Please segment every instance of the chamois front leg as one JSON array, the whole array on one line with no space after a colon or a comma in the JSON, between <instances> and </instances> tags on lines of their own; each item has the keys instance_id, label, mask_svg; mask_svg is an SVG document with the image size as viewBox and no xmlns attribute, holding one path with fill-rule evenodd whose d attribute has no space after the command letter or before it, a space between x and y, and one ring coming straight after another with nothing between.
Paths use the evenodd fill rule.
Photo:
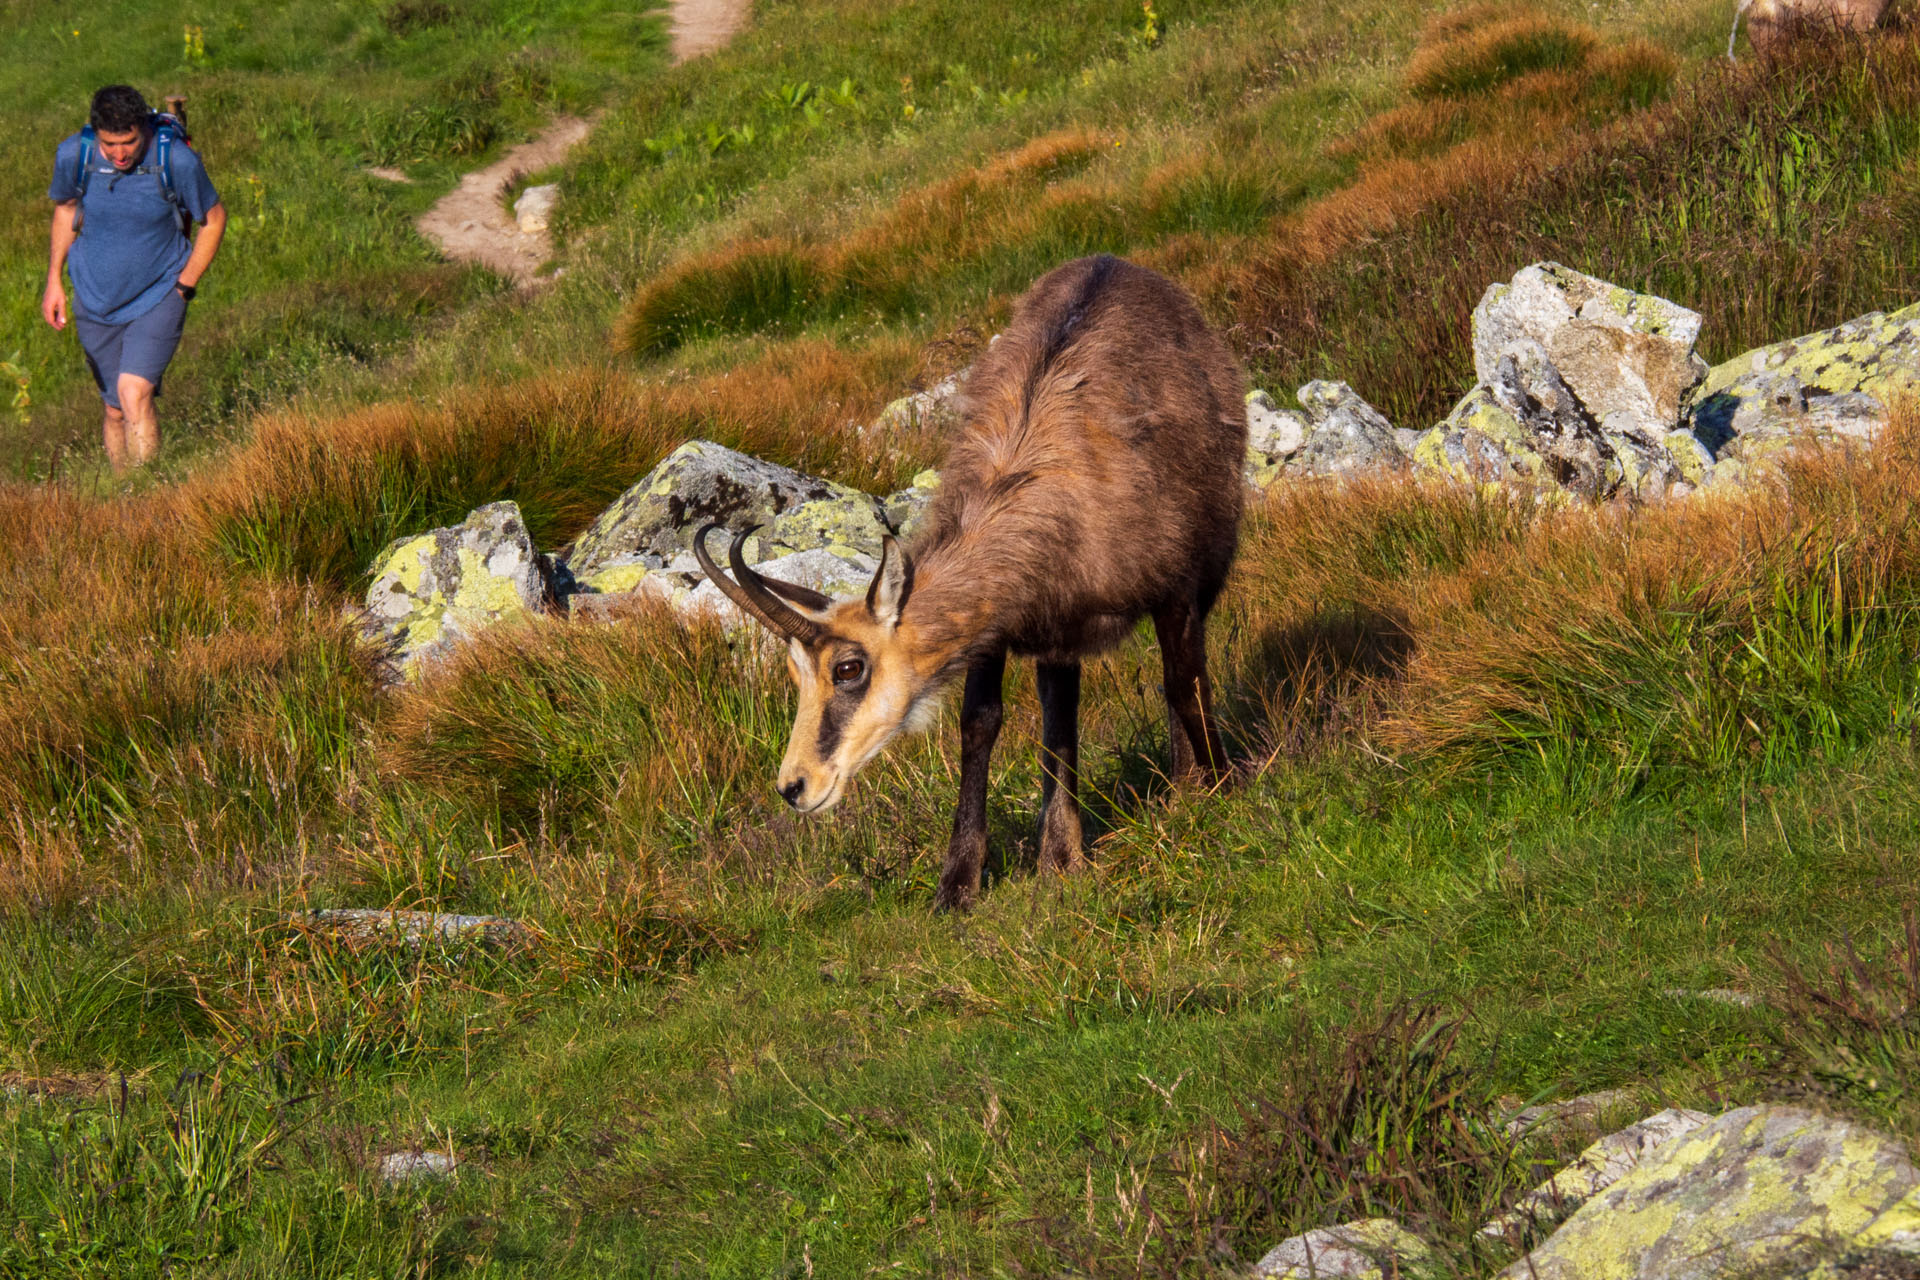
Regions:
<instances>
[{"instance_id":1,"label":"chamois front leg","mask_svg":"<svg viewBox=\"0 0 1920 1280\"><path fill-rule=\"evenodd\" d=\"M1036 685L1042 713L1042 787L1039 862L1040 870L1071 871L1084 867L1081 811L1078 798L1077 733L1081 671L1079 662L1055 664L1036 662Z\"/></svg>"},{"instance_id":2,"label":"chamois front leg","mask_svg":"<svg viewBox=\"0 0 1920 1280\"><path fill-rule=\"evenodd\" d=\"M1169 710L1172 778L1177 783L1214 780L1225 774L1228 760L1215 723L1206 666L1204 616L1191 601L1183 600L1154 612L1154 620L1163 662L1163 683Z\"/></svg>"},{"instance_id":3,"label":"chamois front leg","mask_svg":"<svg viewBox=\"0 0 1920 1280\"><path fill-rule=\"evenodd\" d=\"M966 675L961 715L961 769L960 792L946 861L935 901L936 910L966 909L972 904L979 890L987 843L986 803L989 760L1003 720L1002 683L1007 652L1003 649L977 659Z\"/></svg>"}]
</instances>

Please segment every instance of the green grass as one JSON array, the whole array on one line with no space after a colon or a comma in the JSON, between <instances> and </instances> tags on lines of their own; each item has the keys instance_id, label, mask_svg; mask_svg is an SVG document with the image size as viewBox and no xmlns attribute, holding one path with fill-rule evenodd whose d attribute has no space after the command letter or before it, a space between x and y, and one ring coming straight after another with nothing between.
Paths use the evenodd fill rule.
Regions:
<instances>
[{"instance_id":1,"label":"green grass","mask_svg":"<svg viewBox=\"0 0 1920 1280\"><path fill-rule=\"evenodd\" d=\"M1910 1077L1913 956L1903 921L1920 847L1914 424L1898 427L1870 467L1832 457L1796 469L1789 501L1628 513L1563 510L1495 494L1394 486L1289 490L1256 512L1213 632L1215 670L1243 777L1215 795L1168 791L1157 657L1143 636L1088 668L1084 736L1093 873L1065 883L1034 878L1038 717L1020 671L992 783L990 888L968 917L929 914L957 778L952 725L894 748L828 820L798 821L770 793L792 699L776 660L668 619L504 629L429 686L378 696L341 620L370 554L387 540L512 496L551 549L682 439L700 435L881 491L937 458L937 441L849 432L907 387L965 363L1031 275L1084 248L1123 248L1188 278L1268 383L1341 375L1415 423L1464 379L1463 319L1480 289L1530 256L1552 256L1707 307L1727 348L1912 292L1910 42L1813 52L1772 78L1718 80L1719 4L1563 6L1413 74L1420 32L1395 5L1170 4L1154 41L1135 5L769 4L727 53L665 71L657 22L606 10L404 0L380 10L106 10L129 43L35 5L8 10L12 227L0 252L30 282L45 247L39 169L96 78L181 88L243 230L222 259L169 388L170 469L114 496L83 456L95 427L74 354L15 309L32 417L0 449L11 473L64 479L0 494L0 1276L1219 1276L1298 1229L1380 1211L1433 1238L1449 1274L1488 1274L1511 1256L1472 1229L1534 1174L1496 1133L1494 1102L1628 1084L1683 1105L1808 1096L1920 1137ZM532 300L433 261L407 224L439 190L554 111L607 106L596 140L565 169L560 283ZM335 938L302 913L338 905L506 914L529 930L513 945L405 947ZM451 1181L384 1186L382 1157L427 1148L461 1161ZM1306 254L1302 230L1387 210L1389 223ZM1446 183L1477 145L1506 178L1463 196ZM1730 985L1777 1005L1738 1009L1669 994ZM1544 177L1530 166L1549 122L1571 158ZM206 64L176 67L182 23L203 27ZM378 159L415 169L408 189L358 174Z\"/></svg>"}]
</instances>

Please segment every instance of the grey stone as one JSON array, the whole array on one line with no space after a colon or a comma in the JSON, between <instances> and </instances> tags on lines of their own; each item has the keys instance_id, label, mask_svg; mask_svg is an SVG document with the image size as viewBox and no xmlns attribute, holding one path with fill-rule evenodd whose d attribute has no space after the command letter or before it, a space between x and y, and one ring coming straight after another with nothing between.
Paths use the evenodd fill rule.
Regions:
<instances>
[{"instance_id":1,"label":"grey stone","mask_svg":"<svg viewBox=\"0 0 1920 1280\"><path fill-rule=\"evenodd\" d=\"M395 1151L382 1158L380 1169L382 1180L391 1185L440 1180L452 1176L459 1163L451 1156L441 1151Z\"/></svg>"},{"instance_id":2,"label":"grey stone","mask_svg":"<svg viewBox=\"0 0 1920 1280\"><path fill-rule=\"evenodd\" d=\"M1309 425L1304 415L1293 411L1279 409L1265 392L1257 390L1248 395L1248 444L1243 464L1243 476L1250 489L1265 490L1278 479L1290 458L1297 454L1305 440Z\"/></svg>"},{"instance_id":3,"label":"grey stone","mask_svg":"<svg viewBox=\"0 0 1920 1280\"><path fill-rule=\"evenodd\" d=\"M1390 1219L1376 1218L1313 1230L1281 1242L1260 1259L1250 1274L1263 1280L1312 1280L1338 1277L1356 1280L1377 1280L1389 1272L1398 1277L1431 1255L1425 1242Z\"/></svg>"},{"instance_id":4,"label":"grey stone","mask_svg":"<svg viewBox=\"0 0 1920 1280\"><path fill-rule=\"evenodd\" d=\"M1255 390L1247 395L1248 444L1250 449L1272 457L1287 457L1298 451L1304 444L1309 423L1302 413L1279 409L1265 391Z\"/></svg>"},{"instance_id":5,"label":"grey stone","mask_svg":"<svg viewBox=\"0 0 1920 1280\"><path fill-rule=\"evenodd\" d=\"M1630 438L1646 449L1659 449L1667 433L1679 426L1686 395L1706 374L1706 364L1694 353L1703 317L1668 300L1627 290L1550 261L1523 268L1510 283L1490 286L1472 315L1476 377L1490 384L1503 358L1548 363L1604 435Z\"/></svg>"},{"instance_id":6,"label":"grey stone","mask_svg":"<svg viewBox=\"0 0 1920 1280\"><path fill-rule=\"evenodd\" d=\"M433 939L443 942L476 942L499 945L528 941L532 934L520 922L503 917L377 908L314 909L291 916L288 922L303 928L326 931L358 941L395 941L415 948Z\"/></svg>"},{"instance_id":7,"label":"grey stone","mask_svg":"<svg viewBox=\"0 0 1920 1280\"><path fill-rule=\"evenodd\" d=\"M1678 988L1667 988L1662 993L1669 998L1699 1000L1742 1008L1751 1008L1760 1003L1758 997L1750 993L1727 988L1694 989Z\"/></svg>"},{"instance_id":8,"label":"grey stone","mask_svg":"<svg viewBox=\"0 0 1920 1280\"><path fill-rule=\"evenodd\" d=\"M553 211L557 207L560 192L557 183L527 187L514 202L513 211L518 229L525 234L536 234L548 230Z\"/></svg>"},{"instance_id":9,"label":"grey stone","mask_svg":"<svg viewBox=\"0 0 1920 1280\"><path fill-rule=\"evenodd\" d=\"M580 587L607 593L633 589L647 572L664 568L677 556L690 551L695 532L711 521L733 529L762 526L745 550L750 561L818 548L876 556L889 529L880 502L871 495L742 454L705 440L681 445L605 511L575 543L567 559L567 568ZM710 546L717 559L724 554L724 541L716 534Z\"/></svg>"},{"instance_id":10,"label":"grey stone","mask_svg":"<svg viewBox=\"0 0 1920 1280\"><path fill-rule=\"evenodd\" d=\"M362 632L386 654L388 679L413 678L483 629L507 617L527 615L542 608L548 591L541 563L516 504L502 501L477 509L460 525L396 539L373 561Z\"/></svg>"},{"instance_id":11,"label":"grey stone","mask_svg":"<svg viewBox=\"0 0 1920 1280\"><path fill-rule=\"evenodd\" d=\"M1307 418L1304 442L1289 459L1286 468L1289 474L1316 475L1339 475L1380 468L1402 468L1407 462L1393 425L1344 382L1313 381L1303 386L1296 392Z\"/></svg>"},{"instance_id":12,"label":"grey stone","mask_svg":"<svg viewBox=\"0 0 1920 1280\"><path fill-rule=\"evenodd\" d=\"M1674 470L1676 484L1684 484L1696 489L1708 486L1715 478L1716 461L1712 452L1691 430L1676 430L1666 436L1665 445Z\"/></svg>"},{"instance_id":13,"label":"grey stone","mask_svg":"<svg viewBox=\"0 0 1920 1280\"><path fill-rule=\"evenodd\" d=\"M1657 1148L1610 1187L1591 1198L1540 1246L1500 1274L1510 1280L1698 1280L1734 1274L1776 1273L1835 1240L1872 1241L1875 1228L1890 1240L1906 1227L1907 1215L1890 1212L1909 1200L1920 1180L1901 1142L1850 1122L1790 1107L1752 1106L1727 1113L1685 1136Z\"/></svg>"}]
</instances>

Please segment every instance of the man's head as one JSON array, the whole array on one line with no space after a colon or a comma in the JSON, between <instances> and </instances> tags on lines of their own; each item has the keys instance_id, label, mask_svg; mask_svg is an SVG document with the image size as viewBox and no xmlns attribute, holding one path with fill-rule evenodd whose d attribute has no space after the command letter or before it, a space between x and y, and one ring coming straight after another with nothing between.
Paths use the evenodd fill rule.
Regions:
<instances>
[{"instance_id":1,"label":"man's head","mask_svg":"<svg viewBox=\"0 0 1920 1280\"><path fill-rule=\"evenodd\" d=\"M99 89L93 96L90 108L90 119L100 154L118 169L128 169L137 162L146 145L151 109L139 91L128 85L111 85Z\"/></svg>"}]
</instances>

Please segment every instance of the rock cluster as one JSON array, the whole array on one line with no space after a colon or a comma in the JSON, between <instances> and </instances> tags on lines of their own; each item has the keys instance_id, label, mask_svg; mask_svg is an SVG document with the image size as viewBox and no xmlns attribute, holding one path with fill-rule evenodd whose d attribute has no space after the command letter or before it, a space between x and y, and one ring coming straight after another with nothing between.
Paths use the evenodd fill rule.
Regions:
<instances>
[{"instance_id":1,"label":"rock cluster","mask_svg":"<svg viewBox=\"0 0 1920 1280\"><path fill-rule=\"evenodd\" d=\"M1300 410L1283 409L1263 390L1249 395L1245 480L1251 488L1372 473L1450 476L1470 483L1523 485L1543 495L1650 500L1748 480L1801 441L1873 439L1899 397L1920 393L1920 305L1857 318L1833 329L1762 347L1709 370L1696 352L1702 318L1686 308L1549 262L1534 264L1488 289L1472 316L1475 384L1443 421L1422 431L1396 426L1345 382L1315 380L1296 390ZM396 540L373 563L363 626L394 680L415 677L480 630L504 619L550 612L603 620L647 601L741 625L739 612L700 572L690 550L694 534L707 523L758 531L742 546L745 559L765 573L837 596L862 590L875 569L883 537L912 535L939 485L938 472L922 471L905 490L878 497L697 439L682 444L628 490L561 554L539 554L514 503L483 506L458 525ZM959 420L966 370L892 404L861 433L891 439L952 429Z\"/></svg>"},{"instance_id":2,"label":"rock cluster","mask_svg":"<svg viewBox=\"0 0 1920 1280\"><path fill-rule=\"evenodd\" d=\"M1284 438L1276 427L1250 440L1247 481L1262 490L1285 476L1336 475L1384 467L1442 474L1475 483L1515 484L1592 499L1679 496L1711 485L1743 483L1760 466L1800 443L1841 438L1872 440L1898 397L1920 391L1920 306L1857 318L1836 328L1760 348L1709 369L1695 351L1703 318L1671 301L1621 288L1554 263L1538 263L1489 288L1471 317L1476 383L1442 422L1422 432L1390 428L1399 450L1384 445L1384 420L1342 384L1309 383L1296 393L1307 415L1285 415L1311 433L1303 445L1264 445ZM1365 408L1365 418L1339 413L1343 430L1316 429L1333 404L1328 387L1340 388L1339 405ZM1250 401L1250 421L1283 414L1263 392Z\"/></svg>"}]
</instances>

